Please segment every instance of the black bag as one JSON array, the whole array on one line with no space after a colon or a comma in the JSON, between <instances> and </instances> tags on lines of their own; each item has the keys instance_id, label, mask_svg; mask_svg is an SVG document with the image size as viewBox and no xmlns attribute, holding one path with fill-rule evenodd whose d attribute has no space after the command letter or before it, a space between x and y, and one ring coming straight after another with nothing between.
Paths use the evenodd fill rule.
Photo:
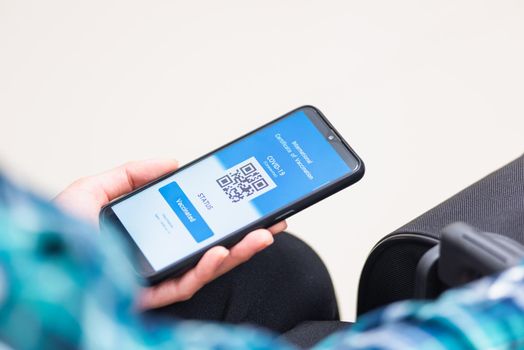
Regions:
<instances>
[{"instance_id":1,"label":"black bag","mask_svg":"<svg viewBox=\"0 0 524 350\"><path fill-rule=\"evenodd\" d=\"M439 244L442 230L450 224L458 221L467 223L483 231L496 233L502 236L506 242L502 248L512 246L508 238L524 244L524 155L509 164L489 175L385 237L375 245L367 259L362 272L359 285L357 316L373 309L396 301L414 298L419 287L417 280L417 265L420 273L420 263L423 256L427 260L429 250ZM433 276L429 276L433 296L449 287ZM454 229L465 229L461 226L455 226Z\"/></svg>"}]
</instances>

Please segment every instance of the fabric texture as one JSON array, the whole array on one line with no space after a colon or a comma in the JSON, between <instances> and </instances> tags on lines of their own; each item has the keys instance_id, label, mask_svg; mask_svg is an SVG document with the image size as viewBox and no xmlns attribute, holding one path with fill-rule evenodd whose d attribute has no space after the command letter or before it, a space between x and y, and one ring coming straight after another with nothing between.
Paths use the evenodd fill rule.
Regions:
<instances>
[{"instance_id":1,"label":"fabric texture","mask_svg":"<svg viewBox=\"0 0 524 350\"><path fill-rule=\"evenodd\" d=\"M265 328L278 333L283 333L308 320L329 321L339 321L338 307L332 282L329 273L319 256L305 243L289 233L282 233L275 236L275 241L271 246L256 255L250 260L205 286L193 296L190 300L149 312L150 315L181 319L222 322L234 324L247 324Z\"/></svg>"},{"instance_id":2,"label":"fabric texture","mask_svg":"<svg viewBox=\"0 0 524 350\"><path fill-rule=\"evenodd\" d=\"M294 349L292 345L279 338L276 334L251 327L231 326L195 321L169 321L143 317L135 311L133 303L138 287L126 258L123 247L112 235L96 236L90 227L66 216L50 204L34 196L21 191L0 177L0 339L5 346L17 349L282 349ZM407 302L397 303L363 317L350 329L337 332L317 345L315 349L511 349L524 348L524 263L499 275L483 279L459 289L447 292L435 302L419 303Z\"/></svg>"},{"instance_id":3,"label":"fabric texture","mask_svg":"<svg viewBox=\"0 0 524 350\"><path fill-rule=\"evenodd\" d=\"M458 221L466 222L486 232L498 233L524 243L524 155L490 174L463 190L437 206L398 229L393 233L409 233L422 234L438 238L442 229L449 224Z\"/></svg>"},{"instance_id":4,"label":"fabric texture","mask_svg":"<svg viewBox=\"0 0 524 350\"><path fill-rule=\"evenodd\" d=\"M303 349L309 349L325 338L338 331L347 330L351 327L352 323L339 321L305 321L282 335L282 339L290 342Z\"/></svg>"},{"instance_id":5,"label":"fabric texture","mask_svg":"<svg viewBox=\"0 0 524 350\"><path fill-rule=\"evenodd\" d=\"M378 243L367 259L360 279L358 301L358 311L359 315L396 301L414 298L415 272L416 266L424 253L439 242L441 230L447 225L457 221L465 222L483 231L498 233L524 244L524 155L495 171L391 233Z\"/></svg>"}]
</instances>

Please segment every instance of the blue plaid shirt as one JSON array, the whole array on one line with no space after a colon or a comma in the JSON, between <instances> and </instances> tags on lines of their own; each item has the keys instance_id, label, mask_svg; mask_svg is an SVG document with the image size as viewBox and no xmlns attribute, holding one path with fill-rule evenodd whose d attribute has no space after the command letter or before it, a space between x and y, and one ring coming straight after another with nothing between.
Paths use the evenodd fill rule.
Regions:
<instances>
[{"instance_id":1,"label":"blue plaid shirt","mask_svg":"<svg viewBox=\"0 0 524 350\"><path fill-rule=\"evenodd\" d=\"M132 306L139 287L120 243L110 235L101 237L89 226L64 214L50 203L19 189L0 176L0 347L19 349L46 349L69 348L100 349L293 349L292 345L283 342L274 334L256 328L227 326L219 324L183 321L166 323L161 320L144 319ZM459 289L447 292L434 302L399 302L364 316L349 330L334 334L315 346L317 350L338 349L524 349L524 263L499 275L483 279Z\"/></svg>"}]
</instances>

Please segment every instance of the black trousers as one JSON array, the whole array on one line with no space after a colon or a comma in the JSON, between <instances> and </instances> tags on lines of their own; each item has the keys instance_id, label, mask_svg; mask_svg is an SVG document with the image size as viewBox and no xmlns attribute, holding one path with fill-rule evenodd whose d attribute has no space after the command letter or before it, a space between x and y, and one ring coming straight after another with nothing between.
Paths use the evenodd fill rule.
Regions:
<instances>
[{"instance_id":1,"label":"black trousers","mask_svg":"<svg viewBox=\"0 0 524 350\"><path fill-rule=\"evenodd\" d=\"M339 313L334 289L329 273L319 256L305 243L289 233L281 233L275 237L275 243L255 256L251 260L207 285L194 295L190 300L152 311L151 314L184 319L217 321L234 324L248 324L269 329L280 334L288 340L302 347L308 347L335 331L351 325L339 320Z\"/></svg>"}]
</instances>

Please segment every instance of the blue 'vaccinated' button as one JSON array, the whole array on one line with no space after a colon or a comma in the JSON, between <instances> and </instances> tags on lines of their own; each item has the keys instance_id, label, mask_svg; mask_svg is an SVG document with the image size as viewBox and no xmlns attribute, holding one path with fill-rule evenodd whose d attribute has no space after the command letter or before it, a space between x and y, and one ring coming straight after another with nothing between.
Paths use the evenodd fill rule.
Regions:
<instances>
[{"instance_id":1,"label":"blue 'vaccinated' button","mask_svg":"<svg viewBox=\"0 0 524 350\"><path fill-rule=\"evenodd\" d=\"M188 230L197 243L201 242L213 236L213 233L210 228L176 182L173 182L160 188L159 192L167 202L177 216Z\"/></svg>"}]
</instances>

